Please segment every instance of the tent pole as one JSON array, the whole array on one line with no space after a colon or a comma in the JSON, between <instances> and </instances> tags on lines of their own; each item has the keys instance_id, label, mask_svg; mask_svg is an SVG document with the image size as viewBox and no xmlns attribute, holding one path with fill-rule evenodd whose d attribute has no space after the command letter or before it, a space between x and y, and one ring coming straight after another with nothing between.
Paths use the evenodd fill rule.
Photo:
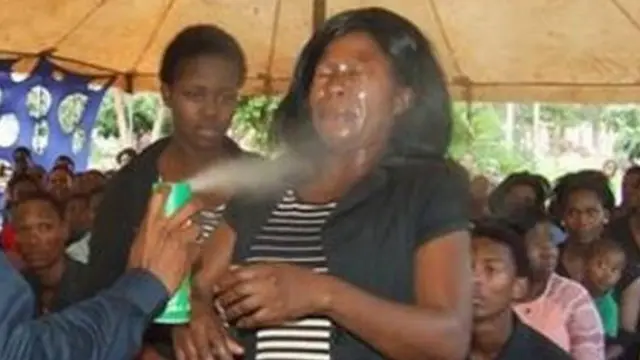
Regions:
<instances>
[{"instance_id":1,"label":"tent pole","mask_svg":"<svg viewBox=\"0 0 640 360\"><path fill-rule=\"evenodd\" d=\"M326 0L313 0L313 4L312 25L314 31L318 30L326 20L327 12L327 7Z\"/></svg>"}]
</instances>

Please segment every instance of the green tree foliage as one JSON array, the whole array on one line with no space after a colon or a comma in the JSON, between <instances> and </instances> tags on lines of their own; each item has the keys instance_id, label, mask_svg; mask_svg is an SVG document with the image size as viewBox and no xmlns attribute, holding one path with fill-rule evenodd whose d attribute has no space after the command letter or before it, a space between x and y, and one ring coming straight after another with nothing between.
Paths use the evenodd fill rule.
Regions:
<instances>
[{"instance_id":1,"label":"green tree foliage","mask_svg":"<svg viewBox=\"0 0 640 360\"><path fill-rule=\"evenodd\" d=\"M244 96L240 98L238 106L234 115L233 124L231 130L232 135L247 146L255 150L263 152L267 152L272 149L275 144L274 139L270 130L273 120L273 114L279 103L280 97L266 96Z\"/></svg>"},{"instance_id":2,"label":"green tree foliage","mask_svg":"<svg viewBox=\"0 0 640 360\"><path fill-rule=\"evenodd\" d=\"M624 153L629 160L636 160L640 159L640 107L634 104L627 104L625 105L611 105L606 107L602 113L602 121L606 126L611 128L617 133L616 142L616 149L620 152Z\"/></svg>"},{"instance_id":3,"label":"green tree foliage","mask_svg":"<svg viewBox=\"0 0 640 360\"><path fill-rule=\"evenodd\" d=\"M485 173L494 174L503 174L515 171L521 170L530 165L526 155L515 149L510 149L504 140L505 138L502 126L503 122L498 109L492 104L474 104L470 105L459 103L453 105L453 130L452 141L449 151L450 156L456 159L461 160L468 166L465 156L471 156L475 170Z\"/></svg>"},{"instance_id":4,"label":"green tree foliage","mask_svg":"<svg viewBox=\"0 0 640 360\"><path fill-rule=\"evenodd\" d=\"M139 137L151 131L157 115L158 107L162 105L161 99L157 94L145 93L138 93L133 95L123 94L123 101L126 102L128 107L125 111L128 120L132 114L133 116L131 123L133 126L133 135ZM111 89L106 95L99 110L96 125L97 134L105 138L120 137L120 130L117 124L117 118L114 97ZM170 131L169 127L166 131Z\"/></svg>"}]
</instances>

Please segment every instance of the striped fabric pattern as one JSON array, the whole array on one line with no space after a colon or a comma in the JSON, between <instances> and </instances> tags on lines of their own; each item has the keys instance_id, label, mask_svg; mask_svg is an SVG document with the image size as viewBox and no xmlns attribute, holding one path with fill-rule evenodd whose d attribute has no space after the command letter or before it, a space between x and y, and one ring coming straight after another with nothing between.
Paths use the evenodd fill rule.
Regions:
<instances>
[{"instance_id":1,"label":"striped fabric pattern","mask_svg":"<svg viewBox=\"0 0 640 360\"><path fill-rule=\"evenodd\" d=\"M251 246L251 255L246 261L255 263L284 262L306 267L318 272L327 272L327 263L323 248L321 234L323 225L337 204L333 202L325 204L312 204L300 202L292 191L288 191L276 207ZM276 327L257 330L256 360L330 360L330 339L332 324L328 319L321 317L310 317Z\"/></svg>"},{"instance_id":2,"label":"striped fabric pattern","mask_svg":"<svg viewBox=\"0 0 640 360\"><path fill-rule=\"evenodd\" d=\"M200 228L200 235L198 238L198 242L203 242L209 239L221 221L224 212L226 208L225 203L213 209L204 209L199 212L194 220L196 224L198 224Z\"/></svg>"},{"instance_id":3,"label":"striped fabric pattern","mask_svg":"<svg viewBox=\"0 0 640 360\"><path fill-rule=\"evenodd\" d=\"M571 354L575 360L599 360L605 358L604 332L601 320L594 302L587 290L577 282L553 273L542 296L532 301L516 305L515 309L522 321L544 335Z\"/></svg>"}]
</instances>

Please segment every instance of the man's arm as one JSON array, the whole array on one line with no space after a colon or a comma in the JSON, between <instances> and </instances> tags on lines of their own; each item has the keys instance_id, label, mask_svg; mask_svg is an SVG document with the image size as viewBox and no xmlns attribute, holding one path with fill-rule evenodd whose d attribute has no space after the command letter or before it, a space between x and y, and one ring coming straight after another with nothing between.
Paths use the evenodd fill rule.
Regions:
<instances>
[{"instance_id":1,"label":"man's arm","mask_svg":"<svg viewBox=\"0 0 640 360\"><path fill-rule=\"evenodd\" d=\"M0 259L0 282L3 290L0 294L0 358L4 360L21 359L54 359L58 360L75 359L92 360L96 359L117 360L132 358L140 348L143 333L155 309L167 299L168 293L162 283L149 273L143 270L131 270L120 279L114 286L91 299L74 305L62 312L34 320L34 297L26 283L1 254Z\"/></svg>"}]
</instances>

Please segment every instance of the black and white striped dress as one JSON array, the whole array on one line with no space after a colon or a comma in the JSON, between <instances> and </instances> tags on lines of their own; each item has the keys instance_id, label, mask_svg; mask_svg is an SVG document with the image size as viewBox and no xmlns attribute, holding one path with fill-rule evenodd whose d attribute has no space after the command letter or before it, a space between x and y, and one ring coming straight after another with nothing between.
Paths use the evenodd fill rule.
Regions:
<instances>
[{"instance_id":1,"label":"black and white striped dress","mask_svg":"<svg viewBox=\"0 0 640 360\"><path fill-rule=\"evenodd\" d=\"M200 229L200 233L198 239L199 242L203 242L209 239L213 233L220 223L224 212L226 208L226 204L222 204L213 209L203 209L197 213L195 219L194 218L195 223L199 225Z\"/></svg>"},{"instance_id":2,"label":"black and white striped dress","mask_svg":"<svg viewBox=\"0 0 640 360\"><path fill-rule=\"evenodd\" d=\"M292 191L288 191L273 211L251 246L248 262L285 262L310 268L318 272L327 272L327 263L321 239L322 227L335 207L336 203L318 204L300 202ZM330 360L330 344L331 322L324 317L310 317L277 327L257 330L256 360Z\"/></svg>"}]
</instances>

